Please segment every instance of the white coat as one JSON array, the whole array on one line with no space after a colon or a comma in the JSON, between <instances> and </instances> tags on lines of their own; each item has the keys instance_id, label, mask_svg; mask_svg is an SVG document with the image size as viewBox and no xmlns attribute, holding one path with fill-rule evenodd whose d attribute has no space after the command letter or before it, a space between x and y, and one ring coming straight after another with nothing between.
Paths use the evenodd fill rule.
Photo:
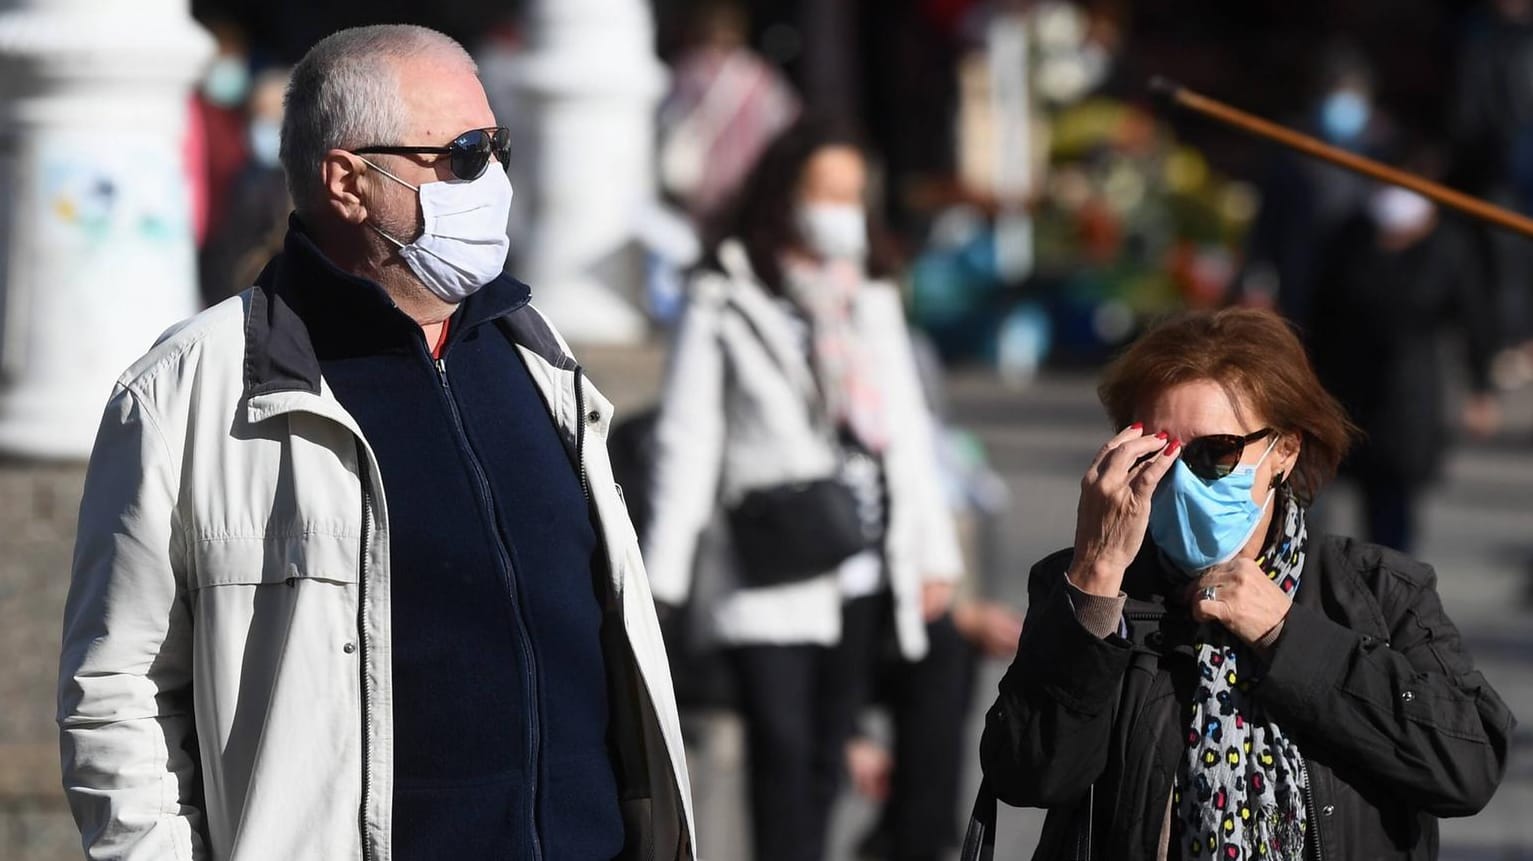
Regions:
<instances>
[{"instance_id":1,"label":"white coat","mask_svg":"<svg viewBox=\"0 0 1533 861\"><path fill-rule=\"evenodd\" d=\"M836 571L790 584L751 588L742 585L721 513L752 489L830 476L837 468L836 446L812 412L815 386L810 361L795 334L789 314L755 278L742 245L731 240L719 248L723 272L704 271L694 279L669 366L658 420L652 490L652 521L645 540L646 565L656 599L679 606L693 592L693 570L714 580L697 586L711 634L724 645L812 643L831 646L840 640L842 594ZM884 558L888 584L894 597L895 629L903 655L914 661L928 648L920 598L925 581L956 581L962 571L956 531L937 477L931 415L922 395L898 292L893 286L873 280L860 288L854 311L855 327L872 356L888 418L890 438L883 459L889 507Z\"/></svg>"}]
</instances>

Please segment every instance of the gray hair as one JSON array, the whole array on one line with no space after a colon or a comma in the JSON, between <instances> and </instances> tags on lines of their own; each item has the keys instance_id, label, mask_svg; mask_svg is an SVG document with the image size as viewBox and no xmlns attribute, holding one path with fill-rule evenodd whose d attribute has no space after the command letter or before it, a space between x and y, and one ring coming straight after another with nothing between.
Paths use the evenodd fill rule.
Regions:
<instances>
[{"instance_id":1,"label":"gray hair","mask_svg":"<svg viewBox=\"0 0 1533 861\"><path fill-rule=\"evenodd\" d=\"M280 155L290 195L299 214L310 213L322 204L325 192L319 167L325 154L332 149L408 143L396 140L408 123L399 90L398 63L429 54L460 61L477 71L474 61L460 44L440 32L416 25L374 25L341 30L317 42L294 68L286 91Z\"/></svg>"}]
</instances>

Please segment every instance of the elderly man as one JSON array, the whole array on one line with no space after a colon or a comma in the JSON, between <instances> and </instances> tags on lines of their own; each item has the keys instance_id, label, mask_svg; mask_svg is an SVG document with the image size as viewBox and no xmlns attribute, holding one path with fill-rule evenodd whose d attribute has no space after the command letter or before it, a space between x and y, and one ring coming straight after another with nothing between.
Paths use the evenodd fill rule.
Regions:
<instances>
[{"instance_id":1,"label":"elderly man","mask_svg":"<svg viewBox=\"0 0 1533 861\"><path fill-rule=\"evenodd\" d=\"M603 447L612 409L529 302L529 287L503 275L509 197L504 129L497 129L471 60L454 41L422 27L382 26L341 31L318 43L292 72L281 153L296 208L283 249L250 290L176 327L120 379L106 409L87 478L64 632L59 703L64 784L89 857L117 859L689 859L695 855L688 782L670 679L641 560Z\"/></svg>"}]
</instances>

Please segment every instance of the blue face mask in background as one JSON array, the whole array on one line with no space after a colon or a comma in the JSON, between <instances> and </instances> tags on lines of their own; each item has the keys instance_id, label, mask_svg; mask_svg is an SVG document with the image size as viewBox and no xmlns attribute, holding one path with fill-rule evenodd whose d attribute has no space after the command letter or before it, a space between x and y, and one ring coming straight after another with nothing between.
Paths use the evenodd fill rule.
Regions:
<instances>
[{"instance_id":1,"label":"blue face mask in background","mask_svg":"<svg viewBox=\"0 0 1533 861\"><path fill-rule=\"evenodd\" d=\"M1320 123L1325 136L1333 142L1348 142L1357 139L1365 129L1370 115L1370 108L1366 99L1354 90L1339 90L1326 96L1320 107Z\"/></svg>"},{"instance_id":2,"label":"blue face mask in background","mask_svg":"<svg viewBox=\"0 0 1533 861\"><path fill-rule=\"evenodd\" d=\"M1276 437L1256 464L1237 466L1229 475L1208 482L1194 474L1180 459L1155 490L1149 522L1150 537L1163 553L1181 569L1192 574L1230 560L1243 548L1255 531L1273 495L1270 491L1265 502L1259 506L1252 499L1256 470L1276 446Z\"/></svg>"}]
</instances>

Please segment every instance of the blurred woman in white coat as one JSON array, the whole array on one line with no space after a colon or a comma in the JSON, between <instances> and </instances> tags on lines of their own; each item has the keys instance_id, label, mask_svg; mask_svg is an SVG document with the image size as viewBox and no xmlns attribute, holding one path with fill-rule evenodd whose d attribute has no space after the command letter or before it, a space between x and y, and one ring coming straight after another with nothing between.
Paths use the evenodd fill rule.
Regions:
<instances>
[{"instance_id":1,"label":"blurred woman in white coat","mask_svg":"<svg viewBox=\"0 0 1533 861\"><path fill-rule=\"evenodd\" d=\"M693 278L667 377L656 434L645 557L655 597L665 613L691 601L711 635L726 649L737 674L750 754L755 853L760 861L816 861L823 857L828 818L840 783L843 747L863 699L876 646L891 627L904 659L919 660L927 649L926 626L946 615L961 565L955 530L937 481L930 414L922 398L898 290L882 280L868 247L866 158L852 135L811 117L793 126L764 153L709 261Z\"/></svg>"}]
</instances>

